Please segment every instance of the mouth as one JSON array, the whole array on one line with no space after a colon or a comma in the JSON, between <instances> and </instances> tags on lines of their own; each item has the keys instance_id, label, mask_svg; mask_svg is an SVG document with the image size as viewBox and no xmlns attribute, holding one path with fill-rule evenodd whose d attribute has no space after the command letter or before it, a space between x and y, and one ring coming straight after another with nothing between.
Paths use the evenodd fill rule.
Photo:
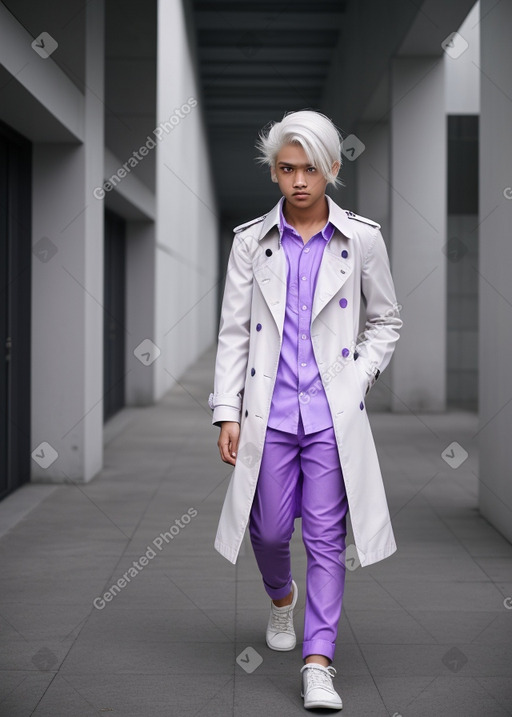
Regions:
<instances>
[{"instance_id":1,"label":"mouth","mask_svg":"<svg viewBox=\"0 0 512 717\"><path fill-rule=\"evenodd\" d=\"M293 196L299 198L304 198L310 195L308 194L310 193L302 192L297 192L292 195Z\"/></svg>"}]
</instances>

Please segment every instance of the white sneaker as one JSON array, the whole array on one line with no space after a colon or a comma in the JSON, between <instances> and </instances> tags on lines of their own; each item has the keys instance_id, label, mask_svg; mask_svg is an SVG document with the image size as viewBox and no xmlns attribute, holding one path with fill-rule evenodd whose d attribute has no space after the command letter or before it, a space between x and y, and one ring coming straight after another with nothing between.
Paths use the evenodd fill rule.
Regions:
<instances>
[{"instance_id":1,"label":"white sneaker","mask_svg":"<svg viewBox=\"0 0 512 717\"><path fill-rule=\"evenodd\" d=\"M293 599L291 604L281 607L277 607L271 599L271 610L266 632L266 642L269 648L279 651L288 651L294 649L296 642L296 637L293 622L293 610L297 602L298 594L298 589L296 583L292 580Z\"/></svg>"},{"instance_id":2,"label":"white sneaker","mask_svg":"<svg viewBox=\"0 0 512 717\"><path fill-rule=\"evenodd\" d=\"M336 673L335 668L330 665L326 667L316 663L311 662L306 664L301 668L302 678L302 688L301 695L304 699L304 705L305 709L320 708L342 709L342 700L340 696L333 688L332 679Z\"/></svg>"}]
</instances>

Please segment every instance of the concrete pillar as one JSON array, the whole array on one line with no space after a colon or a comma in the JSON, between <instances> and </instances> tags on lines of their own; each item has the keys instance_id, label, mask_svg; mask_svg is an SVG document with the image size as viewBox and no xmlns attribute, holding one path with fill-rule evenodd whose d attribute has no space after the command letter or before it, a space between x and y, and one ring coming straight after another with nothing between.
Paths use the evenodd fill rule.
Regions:
<instances>
[{"instance_id":1,"label":"concrete pillar","mask_svg":"<svg viewBox=\"0 0 512 717\"><path fill-rule=\"evenodd\" d=\"M390 69L391 105L390 203L391 229L391 264L404 325L391 366L393 385L397 387L392 400L392 409L398 411L441 411L445 409L446 367L446 255L444 251L446 240L446 121L444 103L444 70L442 57L407 58L393 58Z\"/></svg>"},{"instance_id":2,"label":"concrete pillar","mask_svg":"<svg viewBox=\"0 0 512 717\"><path fill-rule=\"evenodd\" d=\"M105 63L104 30L104 0L92 0L86 7L85 80L85 142L81 149L84 153L85 193L84 281L87 292L84 302L84 345L85 349L84 374L84 440L83 477L88 480L101 470L103 462L103 323L104 319L103 302L104 268L103 263L104 241L104 211L103 202L90 200L95 188L101 184L104 168L104 67Z\"/></svg>"},{"instance_id":3,"label":"concrete pillar","mask_svg":"<svg viewBox=\"0 0 512 717\"><path fill-rule=\"evenodd\" d=\"M480 459L479 482L479 506L483 515L510 540L512 539L512 457L510 450L510 428L512 424L512 374L510 366L512 351L512 284L509 276L512 263L512 147L510 131L512 124L512 49L509 39L512 22L512 5L508 2L495 4L490 0L481 0L481 103L480 126L480 212L479 355L479 437Z\"/></svg>"},{"instance_id":4,"label":"concrete pillar","mask_svg":"<svg viewBox=\"0 0 512 717\"><path fill-rule=\"evenodd\" d=\"M39 458L32 461L32 481L89 481L102 467L103 439L103 203L94 198L92 191L103 183L104 53L104 0L91 0L86 7L85 53L84 140L82 144L35 144L33 156L33 244L42 241L48 251L33 256L32 333L32 445Z\"/></svg>"},{"instance_id":5,"label":"concrete pillar","mask_svg":"<svg viewBox=\"0 0 512 717\"><path fill-rule=\"evenodd\" d=\"M213 342L217 332L216 303L218 222L209 157L202 117L200 95L183 3L158 0L157 105L157 124L162 130L156 151L157 168L155 282L153 288L156 299L156 320L153 340L162 353L155 363L155 400L163 395L207 346Z\"/></svg>"},{"instance_id":6,"label":"concrete pillar","mask_svg":"<svg viewBox=\"0 0 512 717\"><path fill-rule=\"evenodd\" d=\"M355 211L378 222L381 226L381 231L389 250L390 239L389 232L389 200L390 196L389 187L389 124L385 122L360 122L357 126L356 134L365 145L365 149L356 160L357 178L357 202Z\"/></svg>"},{"instance_id":7,"label":"concrete pillar","mask_svg":"<svg viewBox=\"0 0 512 717\"><path fill-rule=\"evenodd\" d=\"M359 155L354 163L356 167L356 176L357 202L355 206L355 211L360 214L376 221L381 225L381 231L390 255L389 206L389 123L366 121L357 123L355 134L365 146L364 151ZM387 411L391 409L392 387L391 366L373 388L367 399L369 411ZM361 306L360 331L364 330L365 320L364 307Z\"/></svg>"}]
</instances>

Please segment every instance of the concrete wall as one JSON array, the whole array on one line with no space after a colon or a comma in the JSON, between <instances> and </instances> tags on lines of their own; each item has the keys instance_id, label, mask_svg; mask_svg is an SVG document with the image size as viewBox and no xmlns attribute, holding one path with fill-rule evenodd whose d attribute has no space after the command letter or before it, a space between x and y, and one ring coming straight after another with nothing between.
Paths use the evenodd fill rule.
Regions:
<instances>
[{"instance_id":1,"label":"concrete wall","mask_svg":"<svg viewBox=\"0 0 512 717\"><path fill-rule=\"evenodd\" d=\"M422 58L394 58L391 69L391 208L392 262L398 301L403 307L401 313L404 323L399 344L393 358L392 366L393 384L396 388L392 403L395 410L422 411L443 410L445 406L446 357L446 255L443 251L446 241L446 118L444 108L444 74L442 62L438 57Z\"/></svg>"},{"instance_id":2,"label":"concrete wall","mask_svg":"<svg viewBox=\"0 0 512 717\"><path fill-rule=\"evenodd\" d=\"M445 57L445 106L447 114L479 114L480 108L480 2L477 1L457 31L468 45L465 51L459 56L453 59L448 56Z\"/></svg>"},{"instance_id":3,"label":"concrete wall","mask_svg":"<svg viewBox=\"0 0 512 717\"><path fill-rule=\"evenodd\" d=\"M169 130L157 146L157 251L155 255L155 283L156 311L155 342L162 352L162 357L156 363L155 399L159 397L174 384L189 363L211 344L217 332L216 292L218 264L217 256L218 222L216 203L213 190L199 94L181 3L160 0L158 4L158 89L157 124L168 122Z\"/></svg>"},{"instance_id":4,"label":"concrete wall","mask_svg":"<svg viewBox=\"0 0 512 717\"><path fill-rule=\"evenodd\" d=\"M448 206L448 240L454 243L459 242L460 251L450 252L447 267L447 403L449 407L478 410L478 256L479 242L478 199L468 186L479 169L469 161L475 146L465 128L456 140L458 148L451 161L458 166L449 167L449 181L457 186L448 186L449 195L464 192L463 201L452 201L455 207ZM470 13L457 31L468 45L465 51L456 58L445 55L445 104L447 115L466 116L478 116L480 112L480 2L476 2ZM460 132L460 119L455 125ZM449 145L454 146L449 132Z\"/></svg>"},{"instance_id":5,"label":"concrete wall","mask_svg":"<svg viewBox=\"0 0 512 717\"><path fill-rule=\"evenodd\" d=\"M356 212L377 221L381 226L381 231L391 259L389 168L389 122L379 122L361 121L356 128L356 134L365 146L363 153L356 159ZM391 378L391 369L382 376L372 389L367 398L367 404L370 411L385 411L391 408L391 393L389 389ZM364 329L364 306L361 310L360 327Z\"/></svg>"},{"instance_id":6,"label":"concrete wall","mask_svg":"<svg viewBox=\"0 0 512 717\"><path fill-rule=\"evenodd\" d=\"M113 53L116 64L110 98L105 93L106 42L112 33L105 32L105 0L90 0L73 27L73 37L84 38L74 46L58 23L59 12L51 13L56 23L45 28L63 49L62 54L43 58L31 47L35 39L26 29L31 6L19 7L16 16L0 4L0 78L3 84L0 118L33 142L33 193L32 224L33 244L43 241L50 252L45 259L35 250L32 262L32 383L31 450L55 459L44 466L41 461L32 460L32 481L87 482L103 468L103 230L105 205L126 219L126 405L147 405L159 399L195 358L213 342L217 329L216 305L218 222L205 137L190 28L186 28L181 3L161 2L158 8L158 57L147 60L136 46L133 63L123 56L123 44L117 41ZM105 181L119 170L154 128L158 138L155 142L157 191L151 174L152 156L105 192ZM149 338L161 353L149 366L134 355L141 342ZM136 67L135 86L151 85L157 87L157 107L151 108L151 93L130 96L125 87L132 87L130 72ZM127 32L134 32L131 20L140 9L136 2L128 2L118 23L128 23ZM119 154L105 147L105 113L110 113L110 137ZM66 71L72 66L82 70L73 82ZM116 121L124 126L114 143ZM110 28L117 28L116 18L110 15Z\"/></svg>"},{"instance_id":7,"label":"concrete wall","mask_svg":"<svg viewBox=\"0 0 512 717\"><path fill-rule=\"evenodd\" d=\"M509 137L512 123L512 46L509 40L512 23L512 5L508 2L495 4L490 0L481 0L481 68L480 161L480 252L479 319L480 331L479 364L481 368L479 375L480 418L479 433L480 461L479 479L480 491L480 510L485 517L510 540L512 540L512 456L510 450L510 438L512 422L512 373L510 369L510 357L512 353L512 285L509 269L512 265L512 144Z\"/></svg>"},{"instance_id":8,"label":"concrete wall","mask_svg":"<svg viewBox=\"0 0 512 717\"><path fill-rule=\"evenodd\" d=\"M100 470L102 465L103 325L103 204L93 199L93 189L103 182L103 68L104 56L103 35L104 21L102 0L91 0L85 11L86 90L78 105L82 113L83 142L76 145L35 143L33 165L33 244L46 236L55 250L55 255L45 263L33 256L32 317L32 445L50 444L44 449L47 456L54 450L58 458L47 468L34 460L32 479L48 481L88 480ZM34 53L35 61L44 62L41 78L43 101L45 84L54 76L53 99L56 105L69 103L69 84L50 58L43 60Z\"/></svg>"}]
</instances>

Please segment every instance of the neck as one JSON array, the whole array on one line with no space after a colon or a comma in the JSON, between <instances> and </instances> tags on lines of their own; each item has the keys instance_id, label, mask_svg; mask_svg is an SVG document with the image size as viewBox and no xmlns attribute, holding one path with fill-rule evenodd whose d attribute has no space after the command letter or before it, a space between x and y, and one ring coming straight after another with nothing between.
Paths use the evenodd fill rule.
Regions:
<instances>
[{"instance_id":1,"label":"neck","mask_svg":"<svg viewBox=\"0 0 512 717\"><path fill-rule=\"evenodd\" d=\"M325 194L312 205L304 208L293 206L285 199L283 205L283 214L287 222L293 226L301 226L316 225L327 221L329 214L329 207Z\"/></svg>"}]
</instances>

